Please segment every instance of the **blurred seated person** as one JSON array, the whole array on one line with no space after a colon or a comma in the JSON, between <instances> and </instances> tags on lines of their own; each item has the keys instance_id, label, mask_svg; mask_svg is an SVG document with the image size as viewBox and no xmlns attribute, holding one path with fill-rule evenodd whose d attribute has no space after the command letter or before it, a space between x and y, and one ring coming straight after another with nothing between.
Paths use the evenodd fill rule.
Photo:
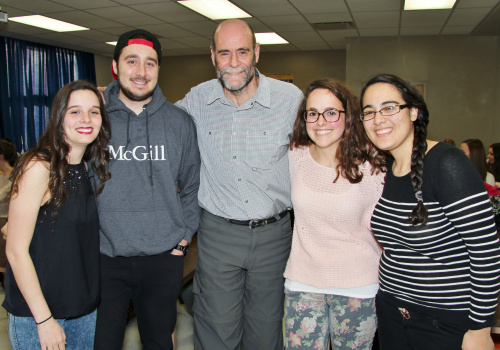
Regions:
<instances>
[{"instance_id":1,"label":"blurred seated person","mask_svg":"<svg viewBox=\"0 0 500 350\"><path fill-rule=\"evenodd\" d=\"M488 152L487 159L488 167L488 171L493 174L494 177L496 182L500 182L500 143L495 143L491 145L490 146Z\"/></svg>"},{"instance_id":2,"label":"blurred seated person","mask_svg":"<svg viewBox=\"0 0 500 350\"><path fill-rule=\"evenodd\" d=\"M456 145L454 140L450 138L446 138L448 139L444 139L443 142L447 143L453 146L457 146Z\"/></svg>"},{"instance_id":3,"label":"blurred seated person","mask_svg":"<svg viewBox=\"0 0 500 350\"><path fill-rule=\"evenodd\" d=\"M494 175L487 171L486 157L485 150L483 143L478 139L467 139L462 142L460 148L471 160L474 164L478 170L483 181L491 186L495 186L495 180Z\"/></svg>"}]
</instances>

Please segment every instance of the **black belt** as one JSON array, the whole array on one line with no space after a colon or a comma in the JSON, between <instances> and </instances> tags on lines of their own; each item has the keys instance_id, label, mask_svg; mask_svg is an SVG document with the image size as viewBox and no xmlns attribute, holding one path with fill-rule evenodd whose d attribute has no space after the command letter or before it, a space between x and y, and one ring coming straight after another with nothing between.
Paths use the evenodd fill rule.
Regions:
<instances>
[{"instance_id":1,"label":"black belt","mask_svg":"<svg viewBox=\"0 0 500 350\"><path fill-rule=\"evenodd\" d=\"M288 211L285 210L276 216L271 217L267 219L259 219L245 220L225 219L229 222L233 224L248 226L250 229L264 226L268 224L273 223L279 220L287 215Z\"/></svg>"}]
</instances>

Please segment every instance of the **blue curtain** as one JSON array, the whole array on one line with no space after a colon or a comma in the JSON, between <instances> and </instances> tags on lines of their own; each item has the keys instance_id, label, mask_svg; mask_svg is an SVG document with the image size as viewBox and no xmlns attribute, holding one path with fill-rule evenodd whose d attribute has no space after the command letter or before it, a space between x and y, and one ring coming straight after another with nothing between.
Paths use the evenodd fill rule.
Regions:
<instances>
[{"instance_id":1,"label":"blue curtain","mask_svg":"<svg viewBox=\"0 0 500 350\"><path fill-rule=\"evenodd\" d=\"M19 152L23 152L34 146L44 131L49 118L50 107L57 91L66 84L75 80L87 80L95 84L96 80L94 54L34 43L0 36L0 137L8 138L14 142Z\"/></svg>"}]
</instances>

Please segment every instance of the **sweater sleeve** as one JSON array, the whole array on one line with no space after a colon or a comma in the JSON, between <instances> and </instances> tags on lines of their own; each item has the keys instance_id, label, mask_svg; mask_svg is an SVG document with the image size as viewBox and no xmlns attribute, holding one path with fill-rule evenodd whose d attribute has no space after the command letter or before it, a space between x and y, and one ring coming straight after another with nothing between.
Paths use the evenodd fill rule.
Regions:
<instances>
[{"instance_id":1,"label":"sweater sleeve","mask_svg":"<svg viewBox=\"0 0 500 350\"><path fill-rule=\"evenodd\" d=\"M497 304L497 299L500 288L500 245L488 196L483 183L475 167L466 156L457 149L451 149L443 153L437 168L437 179L434 193L445 213L459 233L466 247L470 263L471 293L468 328L474 330L491 326L494 320L494 315Z\"/></svg>"},{"instance_id":2,"label":"sweater sleeve","mask_svg":"<svg viewBox=\"0 0 500 350\"><path fill-rule=\"evenodd\" d=\"M182 141L184 145L182 158L178 181L179 181L180 199L183 210L184 217L184 221L186 225L186 234L184 239L191 242L192 237L198 229L201 211L198 201L198 191L200 183L200 157L195 127L193 121L189 118L183 131Z\"/></svg>"}]
</instances>

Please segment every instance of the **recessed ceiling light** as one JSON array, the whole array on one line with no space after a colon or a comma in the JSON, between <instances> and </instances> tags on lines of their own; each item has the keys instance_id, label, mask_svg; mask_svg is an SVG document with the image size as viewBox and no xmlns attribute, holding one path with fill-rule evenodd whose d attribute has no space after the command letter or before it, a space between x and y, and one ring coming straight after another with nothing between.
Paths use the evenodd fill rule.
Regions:
<instances>
[{"instance_id":1,"label":"recessed ceiling light","mask_svg":"<svg viewBox=\"0 0 500 350\"><path fill-rule=\"evenodd\" d=\"M247 13L236 6L230 2L226 0L179 0L178 3L195 11L213 20L236 18L247 18L252 16Z\"/></svg>"},{"instance_id":2,"label":"recessed ceiling light","mask_svg":"<svg viewBox=\"0 0 500 350\"><path fill-rule=\"evenodd\" d=\"M107 42L105 43L113 46L116 46L117 45L117 41L113 41L111 42Z\"/></svg>"},{"instance_id":3,"label":"recessed ceiling light","mask_svg":"<svg viewBox=\"0 0 500 350\"><path fill-rule=\"evenodd\" d=\"M26 16L10 17L9 20L20 23L41 28L58 32L65 32L76 31L91 30L88 28L84 27L61 21L40 15L29 15L31 16Z\"/></svg>"},{"instance_id":4,"label":"recessed ceiling light","mask_svg":"<svg viewBox=\"0 0 500 350\"><path fill-rule=\"evenodd\" d=\"M449 9L453 8L454 4L455 4L456 0L405 0L404 10L419 10L442 9Z\"/></svg>"},{"instance_id":5,"label":"recessed ceiling light","mask_svg":"<svg viewBox=\"0 0 500 350\"><path fill-rule=\"evenodd\" d=\"M287 41L277 34L273 32L268 32L270 33L257 33L255 34L257 42L262 45L275 44L288 44L288 41Z\"/></svg>"}]
</instances>

